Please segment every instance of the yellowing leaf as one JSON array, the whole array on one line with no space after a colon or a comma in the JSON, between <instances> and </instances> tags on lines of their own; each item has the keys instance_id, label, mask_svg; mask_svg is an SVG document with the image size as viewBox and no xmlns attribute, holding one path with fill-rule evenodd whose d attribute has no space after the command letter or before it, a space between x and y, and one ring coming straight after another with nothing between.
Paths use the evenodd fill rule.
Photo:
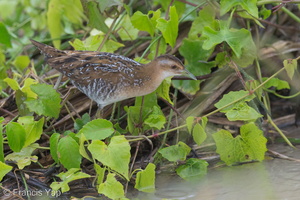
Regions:
<instances>
[{"instance_id":1,"label":"yellowing leaf","mask_svg":"<svg viewBox=\"0 0 300 200\"><path fill-rule=\"evenodd\" d=\"M139 191L146 192L150 193L155 192L155 166L153 163L149 163L145 169L141 171L138 172L136 176L136 182L134 188L138 189Z\"/></svg>"},{"instance_id":2,"label":"yellowing leaf","mask_svg":"<svg viewBox=\"0 0 300 200\"><path fill-rule=\"evenodd\" d=\"M96 119L92 121L91 121L84 125L82 129L78 132L78 135L84 134L85 138L88 140L101 140L105 139L114 133L115 129L114 131L113 125L110 121L103 119Z\"/></svg>"},{"instance_id":3,"label":"yellowing leaf","mask_svg":"<svg viewBox=\"0 0 300 200\"><path fill-rule=\"evenodd\" d=\"M70 189L68 185L69 182L76 180L85 178L89 178L91 176L87 174L82 172L80 168L73 168L71 169L70 169L66 172L61 172L61 173L57 175L62 181L60 182L53 182L50 186L53 191L56 191L60 189L62 193L69 191Z\"/></svg>"},{"instance_id":4,"label":"yellowing leaf","mask_svg":"<svg viewBox=\"0 0 300 200\"><path fill-rule=\"evenodd\" d=\"M105 182L100 184L98 188L98 193L103 194L111 199L121 199L121 198L125 197L123 185L118 181L116 180L115 175L116 174L110 173L107 176L106 180Z\"/></svg>"},{"instance_id":5,"label":"yellowing leaf","mask_svg":"<svg viewBox=\"0 0 300 200\"><path fill-rule=\"evenodd\" d=\"M24 55L19 55L21 56L17 56L14 61L13 64L14 62L15 67L21 71L22 71L29 65L30 61L29 57Z\"/></svg>"},{"instance_id":6,"label":"yellowing leaf","mask_svg":"<svg viewBox=\"0 0 300 200\"><path fill-rule=\"evenodd\" d=\"M97 51L102 42L104 38L104 36L102 35L94 35L96 36L91 36L87 38L83 41L76 39L72 42L69 43L77 50L96 51ZM106 40L101 50L100 51L104 52L108 52L112 53L118 49L119 48L124 46L123 44L116 42L112 40Z\"/></svg>"},{"instance_id":7,"label":"yellowing leaf","mask_svg":"<svg viewBox=\"0 0 300 200\"><path fill-rule=\"evenodd\" d=\"M189 116L189 118L188 116L186 120L187 128L189 133L192 134L193 126L194 126L194 122L195 118L191 116Z\"/></svg>"},{"instance_id":8,"label":"yellowing leaf","mask_svg":"<svg viewBox=\"0 0 300 200\"><path fill-rule=\"evenodd\" d=\"M6 161L11 161L16 163L19 169L23 169L26 166L30 165L32 161L33 162L37 162L38 158L37 156L32 156L33 151L37 148L36 145L33 145L25 147L19 152L15 152L7 155L5 158Z\"/></svg>"},{"instance_id":9,"label":"yellowing leaf","mask_svg":"<svg viewBox=\"0 0 300 200\"><path fill-rule=\"evenodd\" d=\"M135 40L138 36L138 32L140 31L133 26L131 21L129 15L125 15L125 16L122 20L119 27L121 29L118 32L118 33L123 41L130 40Z\"/></svg>"},{"instance_id":10,"label":"yellowing leaf","mask_svg":"<svg viewBox=\"0 0 300 200\"><path fill-rule=\"evenodd\" d=\"M108 167L116 172L120 174L128 180L129 180L128 172L129 168L130 155L130 146L128 142L123 135L119 135L121 136L116 136L112 137L109 145L107 145L103 142L99 140L93 140L92 143L88 146L88 150L91 152L92 156L104 165Z\"/></svg>"},{"instance_id":11,"label":"yellowing leaf","mask_svg":"<svg viewBox=\"0 0 300 200\"><path fill-rule=\"evenodd\" d=\"M12 170L12 166L7 165L4 163L0 161L0 181L2 181L3 177L10 171Z\"/></svg>"},{"instance_id":12,"label":"yellowing leaf","mask_svg":"<svg viewBox=\"0 0 300 200\"><path fill-rule=\"evenodd\" d=\"M217 148L216 153L220 154L221 160L223 160L227 165L231 165L236 163L252 161L254 160L261 161L264 159L264 155L267 150L266 145L267 139L263 135L261 130L253 123L249 123L242 126L240 130L240 134L234 138L230 132L225 130L221 130L213 134L213 137L216 143Z\"/></svg>"},{"instance_id":13,"label":"yellowing leaf","mask_svg":"<svg viewBox=\"0 0 300 200\"><path fill-rule=\"evenodd\" d=\"M13 79L9 78L5 78L4 81L15 91L19 89L20 89L20 87L17 81Z\"/></svg>"},{"instance_id":14,"label":"yellowing leaf","mask_svg":"<svg viewBox=\"0 0 300 200\"><path fill-rule=\"evenodd\" d=\"M294 75L294 73L297 69L297 61L296 59L293 59L289 60L285 60L284 59L283 64L288 75L290 79L292 79Z\"/></svg>"},{"instance_id":15,"label":"yellowing leaf","mask_svg":"<svg viewBox=\"0 0 300 200\"><path fill-rule=\"evenodd\" d=\"M207 135L205 131L205 127L202 126L198 123L194 126L192 134L194 141L198 144L196 145L201 145L207 137Z\"/></svg>"},{"instance_id":16,"label":"yellowing leaf","mask_svg":"<svg viewBox=\"0 0 300 200\"><path fill-rule=\"evenodd\" d=\"M26 140L24 144L24 148L25 147L31 144L37 140L39 139L43 132L44 118L42 118L38 121L34 121L34 120L33 116L25 116L23 117L19 117L18 122L18 123L22 125L26 133Z\"/></svg>"}]
</instances>

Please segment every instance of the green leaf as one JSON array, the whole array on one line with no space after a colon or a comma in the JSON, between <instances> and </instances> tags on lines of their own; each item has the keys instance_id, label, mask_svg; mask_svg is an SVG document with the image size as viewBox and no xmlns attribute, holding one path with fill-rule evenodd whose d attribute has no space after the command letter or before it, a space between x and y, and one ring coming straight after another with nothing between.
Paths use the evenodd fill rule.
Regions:
<instances>
[{"instance_id":1,"label":"green leaf","mask_svg":"<svg viewBox=\"0 0 300 200\"><path fill-rule=\"evenodd\" d=\"M84 18L85 20L85 17L83 13L83 10L82 5L80 0L71 0L73 1L67 0L61 0L60 3L63 8L63 11L62 16L67 18L71 23L81 25L83 21Z\"/></svg>"},{"instance_id":2,"label":"green leaf","mask_svg":"<svg viewBox=\"0 0 300 200\"><path fill-rule=\"evenodd\" d=\"M288 60L284 60L283 63L285 69L290 79L292 79L294 75L294 73L297 69L297 59L286 59Z\"/></svg>"},{"instance_id":3,"label":"green leaf","mask_svg":"<svg viewBox=\"0 0 300 200\"><path fill-rule=\"evenodd\" d=\"M70 189L68 185L69 182L76 180L85 178L89 178L91 176L87 174L82 172L80 168L72 168L65 172L61 172L61 173L57 175L62 181L60 182L54 182L49 186L51 187L53 191L58 191L60 188L62 193L69 191Z\"/></svg>"},{"instance_id":4,"label":"green leaf","mask_svg":"<svg viewBox=\"0 0 300 200\"><path fill-rule=\"evenodd\" d=\"M193 138L197 145L201 145L205 140L207 137L207 135L205 131L205 127L202 126L198 123L197 122L193 129L192 134Z\"/></svg>"},{"instance_id":5,"label":"green leaf","mask_svg":"<svg viewBox=\"0 0 300 200\"><path fill-rule=\"evenodd\" d=\"M37 162L38 158L37 156L31 156L33 152L38 146L38 144L32 144L32 145L22 148L23 149L19 152L15 152L7 155L5 158L6 161L10 161L15 162L18 166L19 169L23 169L26 166L30 165L32 161L33 162Z\"/></svg>"},{"instance_id":6,"label":"green leaf","mask_svg":"<svg viewBox=\"0 0 300 200\"><path fill-rule=\"evenodd\" d=\"M104 32L105 33L107 33L109 29L107 25L105 23L105 17L101 14L99 9L98 8L98 4L94 1L90 1L86 2L87 6L86 6L87 8L86 13L87 11L88 19L89 19L88 26L92 28L95 28Z\"/></svg>"},{"instance_id":7,"label":"green leaf","mask_svg":"<svg viewBox=\"0 0 300 200\"><path fill-rule=\"evenodd\" d=\"M37 94L32 91L31 89L31 85L34 85L38 83L38 81L30 78L26 78L24 82L24 84L21 89L21 91L25 94L26 94L27 99L30 98L37 98Z\"/></svg>"},{"instance_id":8,"label":"green leaf","mask_svg":"<svg viewBox=\"0 0 300 200\"><path fill-rule=\"evenodd\" d=\"M265 83L264 87L267 88L274 87L278 90L286 89L290 89L289 83L287 81L281 80L277 78L273 78L271 79L266 83ZM268 79L267 77L263 77L262 80L264 81Z\"/></svg>"},{"instance_id":9,"label":"green leaf","mask_svg":"<svg viewBox=\"0 0 300 200\"><path fill-rule=\"evenodd\" d=\"M83 118L77 118L74 123L74 129L78 131L86 124L91 121L91 119L88 113L86 113L81 117Z\"/></svg>"},{"instance_id":10,"label":"green leaf","mask_svg":"<svg viewBox=\"0 0 300 200\"><path fill-rule=\"evenodd\" d=\"M77 142L71 137L70 136L66 136L66 137L61 138L58 143L58 147L57 149L59 157L59 161L63 164L65 168L69 169L74 168L79 168L80 166L82 157L81 156L79 152L79 146Z\"/></svg>"},{"instance_id":11,"label":"green leaf","mask_svg":"<svg viewBox=\"0 0 300 200\"><path fill-rule=\"evenodd\" d=\"M120 28L118 32L118 33L123 41L130 40L135 40L138 36L138 32L140 31L133 26L130 18L129 15L125 15L120 24L118 28Z\"/></svg>"},{"instance_id":12,"label":"green leaf","mask_svg":"<svg viewBox=\"0 0 300 200\"><path fill-rule=\"evenodd\" d=\"M172 162L183 161L185 160L187 155L190 153L191 149L189 146L184 143L180 141L178 144L167 147L164 148L159 150L159 152L163 157Z\"/></svg>"},{"instance_id":13,"label":"green leaf","mask_svg":"<svg viewBox=\"0 0 300 200\"><path fill-rule=\"evenodd\" d=\"M15 91L20 89L20 87L18 83L15 79L7 78L5 78L4 81Z\"/></svg>"},{"instance_id":14,"label":"green leaf","mask_svg":"<svg viewBox=\"0 0 300 200\"><path fill-rule=\"evenodd\" d=\"M50 152L53 159L56 163L59 163L58 150L58 143L61 135L58 133L53 133L50 138Z\"/></svg>"},{"instance_id":15,"label":"green leaf","mask_svg":"<svg viewBox=\"0 0 300 200\"><path fill-rule=\"evenodd\" d=\"M159 4L164 9L162 10L166 11L168 10L170 5L171 5L175 6L177 11L178 11L178 15L181 16L186 10L187 12L186 8L186 6L187 8L186 3L178 1L168 0L154 0L153 2L155 6ZM195 3L195 0L192 2L195 4L196 4L200 1L198 0ZM189 17L191 16L187 16L187 18ZM192 7L191 5L190 7Z\"/></svg>"},{"instance_id":16,"label":"green leaf","mask_svg":"<svg viewBox=\"0 0 300 200\"><path fill-rule=\"evenodd\" d=\"M223 15L229 11L231 9L237 6L240 7L245 10L250 14L256 18L258 18L258 8L256 4L257 0L238 1L226 0L221 0L220 3L220 14Z\"/></svg>"},{"instance_id":17,"label":"green leaf","mask_svg":"<svg viewBox=\"0 0 300 200\"><path fill-rule=\"evenodd\" d=\"M190 30L188 36L188 38L194 40L199 38L199 35L201 35L203 30L205 26L216 28L217 28L217 21L215 18L216 13L216 9L212 6L209 4L207 4L207 5L203 7L203 9L199 11L198 16L193 22Z\"/></svg>"},{"instance_id":18,"label":"green leaf","mask_svg":"<svg viewBox=\"0 0 300 200\"><path fill-rule=\"evenodd\" d=\"M137 124L142 123L145 119L151 112L152 111L150 107L144 106L145 107L137 106L130 106L130 107L126 109L127 115L127 130L133 135L138 135L139 133L144 131L141 131L145 129L144 125L143 127L141 127L136 126ZM142 108L142 112L141 111ZM142 117L141 115L142 114Z\"/></svg>"},{"instance_id":19,"label":"green leaf","mask_svg":"<svg viewBox=\"0 0 300 200\"><path fill-rule=\"evenodd\" d=\"M88 146L88 150L90 151L93 157L99 161L104 165L110 168L120 174L128 180L129 180L128 172L129 168L129 163L131 154L130 153L130 146L128 142L123 135L119 135L121 136L116 136L112 137L109 145L107 145L103 142L98 140L93 140L92 143Z\"/></svg>"},{"instance_id":20,"label":"green leaf","mask_svg":"<svg viewBox=\"0 0 300 200\"><path fill-rule=\"evenodd\" d=\"M185 38L180 48L179 49L180 54L185 58L185 65L188 70L193 74L197 76L203 75L211 73L211 68L215 67L215 63L213 62L206 62L211 55L214 49L206 50L202 48L204 41L199 39L191 39ZM191 95L194 95L200 88L200 82L202 81L188 80L173 80L172 82L174 87L180 90L185 93L187 93Z\"/></svg>"},{"instance_id":21,"label":"green leaf","mask_svg":"<svg viewBox=\"0 0 300 200\"><path fill-rule=\"evenodd\" d=\"M204 61L207 61L211 55L213 51L213 49L203 49L204 41L205 40L199 39L196 40L194 39L185 38L180 48L179 49L180 54L185 58L185 64L188 70L196 76L203 75L211 73L211 68L216 66L215 65L215 64L211 62L209 63ZM198 81L193 81L198 83L200 82Z\"/></svg>"},{"instance_id":22,"label":"green leaf","mask_svg":"<svg viewBox=\"0 0 300 200\"><path fill-rule=\"evenodd\" d=\"M145 169L146 170L139 171L136 175L136 182L134 188L138 189L139 191L144 192L150 193L155 192L155 167L156 167L153 163L149 163Z\"/></svg>"},{"instance_id":23,"label":"green leaf","mask_svg":"<svg viewBox=\"0 0 300 200\"><path fill-rule=\"evenodd\" d=\"M227 165L231 165L236 163L253 161L254 160L261 161L264 159L264 155L267 150L266 146L267 140L263 135L263 132L253 123L249 123L242 126L240 130L240 134L234 138L230 132L225 130L221 130L213 134L213 137L216 143L217 148L216 153L220 154L221 160L223 160Z\"/></svg>"},{"instance_id":24,"label":"green leaf","mask_svg":"<svg viewBox=\"0 0 300 200\"><path fill-rule=\"evenodd\" d=\"M14 14L16 14L15 11L16 13L16 8L18 8L18 6L19 2L17 1L0 1L0 5L1 9L0 16L1 20L4 20L2 21L9 19L11 19ZM0 32L2 32L1 30Z\"/></svg>"},{"instance_id":25,"label":"green leaf","mask_svg":"<svg viewBox=\"0 0 300 200\"><path fill-rule=\"evenodd\" d=\"M30 63L30 60L28 56L22 55L20 55L16 57L13 63L18 70L22 72Z\"/></svg>"},{"instance_id":26,"label":"green leaf","mask_svg":"<svg viewBox=\"0 0 300 200\"><path fill-rule=\"evenodd\" d=\"M122 1L120 0L108 0L110 1L104 0L96 0L99 4L101 12L104 12L105 9L110 8L113 6L122 6Z\"/></svg>"},{"instance_id":27,"label":"green leaf","mask_svg":"<svg viewBox=\"0 0 300 200\"><path fill-rule=\"evenodd\" d=\"M47 26L49 30L51 37L51 39L55 39L56 40L53 40L54 47L59 49L60 47L61 41L56 38L60 38L62 33L63 33L63 28L61 22L62 15L63 9L62 9L60 0L50 0L48 4L47 19Z\"/></svg>"},{"instance_id":28,"label":"green leaf","mask_svg":"<svg viewBox=\"0 0 300 200\"><path fill-rule=\"evenodd\" d=\"M78 39L75 39L74 42L68 42L75 48L73 49L80 50L93 51L97 51L102 42L104 38L104 36L102 35L95 35L87 38L85 39L87 40L82 41ZM108 52L112 53L115 51L119 48L125 46L122 44L109 39L107 40L106 40L101 50L103 52Z\"/></svg>"},{"instance_id":29,"label":"green leaf","mask_svg":"<svg viewBox=\"0 0 300 200\"><path fill-rule=\"evenodd\" d=\"M1 161L0 162L0 182L1 182L4 176L13 169L13 167L8 165L7 165Z\"/></svg>"},{"instance_id":30,"label":"green leaf","mask_svg":"<svg viewBox=\"0 0 300 200\"><path fill-rule=\"evenodd\" d=\"M31 144L39 139L43 132L44 118L42 118L38 121L34 121L34 120L33 116L26 116L24 117L19 117L18 122L18 123L22 125L26 133L26 140L24 144L24 148L25 147Z\"/></svg>"},{"instance_id":31,"label":"green leaf","mask_svg":"<svg viewBox=\"0 0 300 200\"><path fill-rule=\"evenodd\" d=\"M114 131L113 125L110 121L103 119L96 119L94 120L89 122L85 125L83 127L78 133L79 137L82 134L84 134L87 140L101 140L105 139L113 134L115 130Z\"/></svg>"},{"instance_id":32,"label":"green leaf","mask_svg":"<svg viewBox=\"0 0 300 200\"><path fill-rule=\"evenodd\" d=\"M86 142L88 142L88 141L83 133L82 135L81 133L79 140L79 151L82 156L92 162L93 162L93 159L92 159L90 154L87 151Z\"/></svg>"},{"instance_id":33,"label":"green leaf","mask_svg":"<svg viewBox=\"0 0 300 200\"><path fill-rule=\"evenodd\" d=\"M146 31L152 36L153 36L155 32L155 28L157 24L157 19L159 19L161 14L161 12L159 8L158 10L154 11L149 11L148 14L143 14L143 13L139 11L135 12L131 18L132 25L136 28L142 31Z\"/></svg>"},{"instance_id":34,"label":"green leaf","mask_svg":"<svg viewBox=\"0 0 300 200\"><path fill-rule=\"evenodd\" d=\"M4 80L12 89L16 91L15 94L16 103L18 108L19 114L22 116L31 114L30 113L30 112L26 105L25 101L30 98L37 98L37 95L31 90L30 86L38 83L36 80L30 78L26 78L24 82L24 84L21 88L16 80L8 78L5 78Z\"/></svg>"},{"instance_id":35,"label":"green leaf","mask_svg":"<svg viewBox=\"0 0 300 200\"><path fill-rule=\"evenodd\" d=\"M0 22L0 44L3 44L7 46L8 47L12 47L11 42L11 37L4 23L2 22Z\"/></svg>"},{"instance_id":36,"label":"green leaf","mask_svg":"<svg viewBox=\"0 0 300 200\"><path fill-rule=\"evenodd\" d=\"M96 172L97 176L97 185L101 185L99 184L103 183L104 178L106 169L101 167L97 164L94 164L94 168Z\"/></svg>"},{"instance_id":37,"label":"green leaf","mask_svg":"<svg viewBox=\"0 0 300 200\"><path fill-rule=\"evenodd\" d=\"M246 47L252 39L251 33L246 29L239 29L228 28L228 22L226 21L219 21L219 30L208 27L209 26L204 27L202 37L206 39L203 44L203 49L209 50L213 48L218 44L225 42L228 44L233 51L237 58L241 58L242 53L242 49ZM254 50L256 49L251 49Z\"/></svg>"},{"instance_id":38,"label":"green leaf","mask_svg":"<svg viewBox=\"0 0 300 200\"><path fill-rule=\"evenodd\" d=\"M229 121L235 121L239 120L246 121L254 121L259 118L264 116L260 114L255 110L255 109L249 106L245 103L242 103L237 106L233 108L233 109L226 112L225 113L225 114Z\"/></svg>"},{"instance_id":39,"label":"green leaf","mask_svg":"<svg viewBox=\"0 0 300 200\"><path fill-rule=\"evenodd\" d=\"M225 112L230 110L234 108L235 107L239 106L241 103L252 100L252 99L256 97L253 94L249 95L249 91L239 90L241 91L232 91L227 94L224 95L220 101L215 104L215 108L216 107L219 109L243 97L245 97L244 99L222 109L221 112Z\"/></svg>"},{"instance_id":40,"label":"green leaf","mask_svg":"<svg viewBox=\"0 0 300 200\"><path fill-rule=\"evenodd\" d=\"M169 11L170 18L168 21L162 18L157 19L157 23L156 27L161 31L166 43L169 43L171 47L174 47L175 45L178 34L178 15L175 6L171 6L170 9L170 13Z\"/></svg>"},{"instance_id":41,"label":"green leaf","mask_svg":"<svg viewBox=\"0 0 300 200\"><path fill-rule=\"evenodd\" d=\"M173 103L171 99L170 98L170 91L169 93L171 84L171 78L166 78L168 79L165 79L162 83L156 90L158 96L164 99L170 103L172 106L173 104Z\"/></svg>"},{"instance_id":42,"label":"green leaf","mask_svg":"<svg viewBox=\"0 0 300 200\"><path fill-rule=\"evenodd\" d=\"M244 38L242 45L242 54L239 58L239 56L235 54L232 56L232 60L240 67L247 67L252 64L253 64L253 62L257 57L257 48L251 36L247 34L247 37ZM228 59L227 57L226 59Z\"/></svg>"},{"instance_id":43,"label":"green leaf","mask_svg":"<svg viewBox=\"0 0 300 200\"><path fill-rule=\"evenodd\" d=\"M233 91L223 96L223 97L219 102L214 105L219 109L226 105L227 105L240 98L245 97L244 99L222 109L220 112L224 112L228 119L228 120L233 121L239 120L248 121L253 121L257 119L258 118L262 117L262 115L258 113L255 109L249 106L246 102L251 100L255 97L254 94L248 95L249 93L250 92L246 91L240 90L242 91Z\"/></svg>"},{"instance_id":44,"label":"green leaf","mask_svg":"<svg viewBox=\"0 0 300 200\"><path fill-rule=\"evenodd\" d=\"M202 177L207 174L207 169L208 163L204 160L193 158L191 158L187 160L185 164L180 166L176 169L176 173L182 178L186 180L193 180L198 179Z\"/></svg>"},{"instance_id":45,"label":"green leaf","mask_svg":"<svg viewBox=\"0 0 300 200\"><path fill-rule=\"evenodd\" d=\"M262 6L260 9L259 13L260 17L261 15L264 20L268 18L272 13L271 9L269 10L268 8L267 10L265 6Z\"/></svg>"},{"instance_id":46,"label":"green leaf","mask_svg":"<svg viewBox=\"0 0 300 200\"><path fill-rule=\"evenodd\" d=\"M99 194L103 194L109 198L112 199L118 199L123 198L125 197L123 185L118 181L116 180L115 175L116 174L110 173L107 176L106 180L105 182L100 184L98 188L98 192Z\"/></svg>"},{"instance_id":47,"label":"green leaf","mask_svg":"<svg viewBox=\"0 0 300 200\"><path fill-rule=\"evenodd\" d=\"M60 104L61 100L59 93L57 93L56 89L55 91L51 85L43 84L36 84L30 86L31 90L38 95L37 99L31 99L33 98L27 99L25 103L30 110L30 111L35 112L39 115L42 115L51 117L58 118L61 106Z\"/></svg>"},{"instance_id":48,"label":"green leaf","mask_svg":"<svg viewBox=\"0 0 300 200\"><path fill-rule=\"evenodd\" d=\"M150 47L149 55L148 53L147 58L150 60L154 60L158 55L162 55L166 53L167 51L167 45L164 39L162 38L157 41L156 42L157 38L153 37L151 41L150 40L150 44L154 44ZM167 78L166 79L168 83L168 80L171 80L171 77ZM137 61L139 61L138 59ZM164 82L163 83L164 85Z\"/></svg>"},{"instance_id":49,"label":"green leaf","mask_svg":"<svg viewBox=\"0 0 300 200\"><path fill-rule=\"evenodd\" d=\"M192 130L194 125L194 122L195 118L191 116L190 116L186 118L186 122L188 131L191 135L192 134Z\"/></svg>"},{"instance_id":50,"label":"green leaf","mask_svg":"<svg viewBox=\"0 0 300 200\"><path fill-rule=\"evenodd\" d=\"M149 126L149 127L158 129L159 130L163 128L164 128L164 124L166 123L166 119L162 112L160 108L156 106L153 106L153 109L150 115L149 114L145 120L144 119L144 124Z\"/></svg>"},{"instance_id":51,"label":"green leaf","mask_svg":"<svg viewBox=\"0 0 300 200\"><path fill-rule=\"evenodd\" d=\"M15 152L20 152L23 147L25 143L26 137L26 133L24 127L20 124L16 122L11 122L6 125L6 132L8 143L11 149Z\"/></svg>"}]
</instances>

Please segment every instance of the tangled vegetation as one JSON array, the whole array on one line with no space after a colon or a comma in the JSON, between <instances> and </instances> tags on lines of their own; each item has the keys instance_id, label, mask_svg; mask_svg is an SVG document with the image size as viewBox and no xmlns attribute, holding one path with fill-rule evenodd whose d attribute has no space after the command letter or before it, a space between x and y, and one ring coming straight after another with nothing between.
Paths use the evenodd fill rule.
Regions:
<instances>
[{"instance_id":1,"label":"tangled vegetation","mask_svg":"<svg viewBox=\"0 0 300 200\"><path fill-rule=\"evenodd\" d=\"M288 101L294 109L289 119L290 124L299 122L295 113L299 100L299 72L297 67L300 46L299 39L299 0L285 1L251 0L247 1L229 0L212 1L198 0L163 0L143 1L131 0L123 2L119 0L50 0L46 1L30 0L21 0L9 1L1 0L0 5L0 86L1 91L0 146L0 175L2 195L10 195L21 199L33 196L32 191L50 192L52 196L59 196L68 192L75 196L72 183L84 179L88 182L94 195L103 195L111 199L126 199L126 193L129 188L148 193L155 192L156 167L172 166L173 170L184 180L198 179L206 174L208 166L216 164L207 159L211 154L220 155L220 162L229 166L248 162L264 160L268 141L272 142L278 135L270 133L276 132L289 145L294 146L281 130L273 115L272 102L279 99ZM167 78L156 91L146 96L128 100L106 107L103 114L104 119L94 119L97 106L71 85L65 77L60 81L59 73L45 64L44 58L30 43L30 38L48 44L60 49L68 49L110 52L126 56L145 64L161 54L172 54L183 60L188 70L194 74L198 80L188 80L183 77Z\"/></svg>"}]
</instances>

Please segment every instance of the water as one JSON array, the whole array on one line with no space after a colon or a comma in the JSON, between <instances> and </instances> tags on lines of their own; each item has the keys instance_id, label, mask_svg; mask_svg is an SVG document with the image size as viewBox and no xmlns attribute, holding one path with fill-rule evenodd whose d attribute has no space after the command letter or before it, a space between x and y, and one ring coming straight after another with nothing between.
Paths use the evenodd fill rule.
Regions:
<instances>
[{"instance_id":1,"label":"water","mask_svg":"<svg viewBox=\"0 0 300 200\"><path fill-rule=\"evenodd\" d=\"M181 199L196 200L200 199L211 200L233 200L237 199L250 200L296 200L300 199L300 162L267 157L264 162L251 163L238 166L226 167L209 170L207 175L198 181L193 183L184 181L175 176L165 175L158 175L157 180L157 190L155 194L150 194L140 193L137 199L146 200L175 199ZM291 148L285 145L278 145L268 148L289 156L293 158L300 159L300 150Z\"/></svg>"}]
</instances>

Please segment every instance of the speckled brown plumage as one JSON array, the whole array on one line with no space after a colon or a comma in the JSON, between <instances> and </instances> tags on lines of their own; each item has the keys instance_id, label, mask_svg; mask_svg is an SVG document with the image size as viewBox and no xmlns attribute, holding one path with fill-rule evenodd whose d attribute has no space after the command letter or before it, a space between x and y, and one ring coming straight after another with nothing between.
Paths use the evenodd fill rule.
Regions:
<instances>
[{"instance_id":1,"label":"speckled brown plumage","mask_svg":"<svg viewBox=\"0 0 300 200\"><path fill-rule=\"evenodd\" d=\"M85 51L66 51L58 50L50 46L31 40L34 45L46 56L46 62L51 66L70 78L71 82L81 91L91 99L97 102L99 107L101 108L109 104L129 98L148 94L154 91L166 77L177 75L188 75L194 79L196 78L186 70L180 60L173 56L169 55L162 55L147 64L142 64L126 57L119 55L105 52Z\"/></svg>"}]
</instances>

